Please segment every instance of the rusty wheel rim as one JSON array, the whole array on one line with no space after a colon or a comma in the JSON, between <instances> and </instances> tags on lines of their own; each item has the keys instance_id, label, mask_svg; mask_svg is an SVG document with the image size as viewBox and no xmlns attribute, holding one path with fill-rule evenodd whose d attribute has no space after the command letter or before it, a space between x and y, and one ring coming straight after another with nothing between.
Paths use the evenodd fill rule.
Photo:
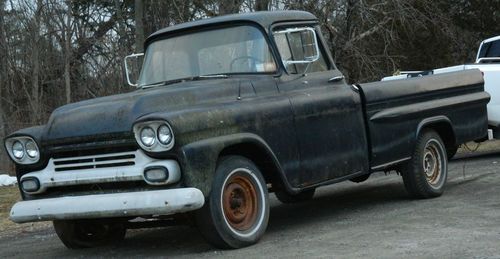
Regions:
<instances>
[{"instance_id":1,"label":"rusty wheel rim","mask_svg":"<svg viewBox=\"0 0 500 259\"><path fill-rule=\"evenodd\" d=\"M427 182L433 186L439 185L442 177L442 170L443 170L441 153L439 152L439 148L435 142L431 140L427 144L424 151L423 162L423 168L424 172Z\"/></svg>"},{"instance_id":2,"label":"rusty wheel rim","mask_svg":"<svg viewBox=\"0 0 500 259\"><path fill-rule=\"evenodd\" d=\"M246 231L250 229L255 225L257 218L259 209L258 202L258 196L256 188L251 179L243 174L234 173L228 178L224 187L222 197L222 204L224 215L229 225L234 229L238 231Z\"/></svg>"}]
</instances>

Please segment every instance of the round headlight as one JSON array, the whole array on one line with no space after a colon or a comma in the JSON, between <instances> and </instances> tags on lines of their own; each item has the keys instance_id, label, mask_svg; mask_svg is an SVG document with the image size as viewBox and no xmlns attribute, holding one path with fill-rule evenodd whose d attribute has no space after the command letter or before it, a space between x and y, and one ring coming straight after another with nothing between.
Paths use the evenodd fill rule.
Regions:
<instances>
[{"instance_id":1,"label":"round headlight","mask_svg":"<svg viewBox=\"0 0 500 259\"><path fill-rule=\"evenodd\" d=\"M24 157L24 153L25 153L23 144L19 141L15 141L12 146L12 152L13 156L17 159L22 159Z\"/></svg>"},{"instance_id":2,"label":"round headlight","mask_svg":"<svg viewBox=\"0 0 500 259\"><path fill-rule=\"evenodd\" d=\"M153 129L149 127L146 127L142 129L140 133L140 137L142 144L148 147L150 147L154 145L156 139L155 137L155 133Z\"/></svg>"},{"instance_id":3,"label":"round headlight","mask_svg":"<svg viewBox=\"0 0 500 259\"><path fill-rule=\"evenodd\" d=\"M158 129L158 139L161 144L166 145L170 144L170 143L172 139L172 134L170 128L166 125L161 125Z\"/></svg>"},{"instance_id":4,"label":"round headlight","mask_svg":"<svg viewBox=\"0 0 500 259\"><path fill-rule=\"evenodd\" d=\"M37 146L35 142L31 140L28 140L25 145L27 155L31 158L36 158L39 154L39 152Z\"/></svg>"}]
</instances>

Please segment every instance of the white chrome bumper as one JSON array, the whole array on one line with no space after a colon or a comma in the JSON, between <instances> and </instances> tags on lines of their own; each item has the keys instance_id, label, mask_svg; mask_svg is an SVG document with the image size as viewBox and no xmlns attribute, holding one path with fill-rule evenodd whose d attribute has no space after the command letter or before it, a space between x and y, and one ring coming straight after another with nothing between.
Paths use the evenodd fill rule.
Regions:
<instances>
[{"instance_id":1,"label":"white chrome bumper","mask_svg":"<svg viewBox=\"0 0 500 259\"><path fill-rule=\"evenodd\" d=\"M106 194L78 196L44 199L18 202L12 208L10 214L10 219L17 223L40 221L80 219L120 217L150 215L169 215L199 209L204 205L204 196L201 191L195 188L179 188L174 189L151 191Z\"/></svg>"}]
</instances>

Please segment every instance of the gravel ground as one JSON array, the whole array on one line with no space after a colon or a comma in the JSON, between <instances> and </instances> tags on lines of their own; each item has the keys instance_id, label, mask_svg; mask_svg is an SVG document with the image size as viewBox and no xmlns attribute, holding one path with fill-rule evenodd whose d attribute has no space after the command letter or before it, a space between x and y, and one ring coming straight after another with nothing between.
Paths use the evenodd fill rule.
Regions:
<instances>
[{"instance_id":1,"label":"gravel ground","mask_svg":"<svg viewBox=\"0 0 500 259\"><path fill-rule=\"evenodd\" d=\"M262 240L254 246L237 250L215 250L202 239L194 228L186 226L128 231L126 240L117 245L83 250L69 250L64 247L50 227L29 227L22 230L0 233L0 257L6 258L89 257L216 257L234 257L257 258L263 257L294 258L312 257L359 258L363 257L376 258L500 258L500 160L500 151L464 159L459 157L450 163L448 182L443 197L429 200L410 200L404 189L401 178L395 174L375 174L365 183L357 184L347 182L320 188L312 201L291 205L280 204L275 198L271 198L271 215L268 229Z\"/></svg>"}]
</instances>

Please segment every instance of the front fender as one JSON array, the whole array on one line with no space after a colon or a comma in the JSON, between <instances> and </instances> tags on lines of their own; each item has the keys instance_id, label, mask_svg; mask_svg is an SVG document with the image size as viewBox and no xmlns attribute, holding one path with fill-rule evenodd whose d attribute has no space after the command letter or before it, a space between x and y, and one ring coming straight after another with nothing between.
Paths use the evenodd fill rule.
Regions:
<instances>
[{"instance_id":1,"label":"front fender","mask_svg":"<svg viewBox=\"0 0 500 259\"><path fill-rule=\"evenodd\" d=\"M21 129L8 135L3 141L2 145L3 145L6 150L7 148L4 142L8 139L13 137L26 136L31 137L36 143L40 151L41 156L39 161L35 164L25 165L18 164L9 157L16 165L16 168L22 167L23 168L38 168L46 164L47 160L48 160L47 153L41 144L42 142L42 137L45 130L45 125L41 126L37 126ZM9 154L8 150L5 151Z\"/></svg>"},{"instance_id":2,"label":"front fender","mask_svg":"<svg viewBox=\"0 0 500 259\"><path fill-rule=\"evenodd\" d=\"M26 165L21 165L14 162L16 166L16 177L18 182L20 182L21 176L27 172L36 168L44 167L48 160L46 153L41 145L42 137L45 129L45 125L40 125L42 126L37 126L21 129L17 131L12 133L3 139L2 147L3 145L6 150L5 140L12 137L24 136L28 136L32 138L37 144L40 150L41 155L40 160L36 164ZM25 199L25 193L21 190L19 184L19 188L22 198ZM9 155L9 160L10 158L12 162L12 157L11 159ZM6 151L8 155L7 149Z\"/></svg>"},{"instance_id":3,"label":"front fender","mask_svg":"<svg viewBox=\"0 0 500 259\"><path fill-rule=\"evenodd\" d=\"M282 172L281 168L277 159L271 149L262 138L255 134L249 133L239 133L228 135L201 140L185 145L180 148L182 157L180 159L183 177L183 180L186 186L193 187L200 189L206 197L210 192L218 160L221 153L225 148L240 144L247 143L257 145L268 154L265 154L271 158L277 167Z\"/></svg>"},{"instance_id":4,"label":"front fender","mask_svg":"<svg viewBox=\"0 0 500 259\"><path fill-rule=\"evenodd\" d=\"M12 133L6 137L5 136L4 143L5 141L5 140L12 137L23 136L28 136L32 138L36 141L39 146L40 144L41 138L43 133L45 129L45 125L40 125L42 126L37 126L21 129L17 131Z\"/></svg>"}]
</instances>

